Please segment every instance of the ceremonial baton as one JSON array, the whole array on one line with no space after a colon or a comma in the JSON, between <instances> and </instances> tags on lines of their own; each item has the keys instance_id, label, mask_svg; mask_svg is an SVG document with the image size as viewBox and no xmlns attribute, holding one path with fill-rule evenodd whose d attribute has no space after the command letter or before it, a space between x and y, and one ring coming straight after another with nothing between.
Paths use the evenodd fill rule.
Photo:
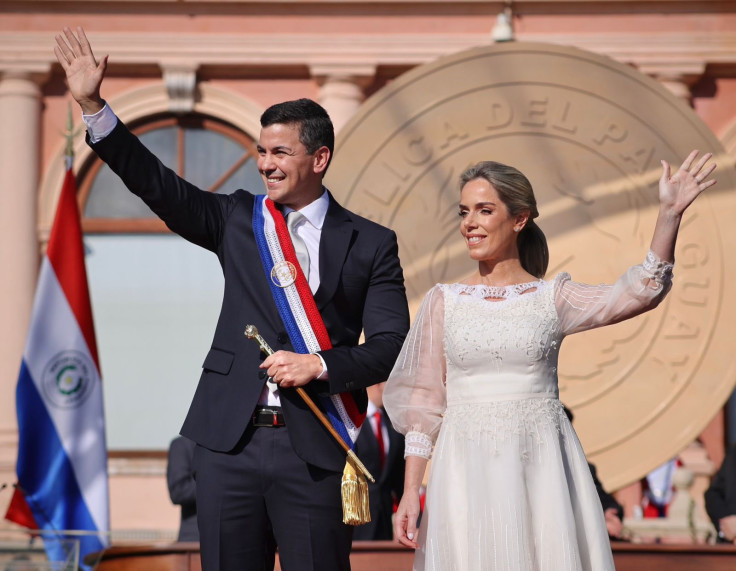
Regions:
<instances>
[{"instance_id":1,"label":"ceremonial baton","mask_svg":"<svg viewBox=\"0 0 736 571\"><path fill-rule=\"evenodd\" d=\"M295 387L298 394L334 438L341 446L350 458L365 476L369 480L373 483L376 483L374 478L354 452L337 432L332 425L329 420L317 406L312 399L302 387ZM251 324L246 326L244 333L247 338L255 340L259 345L262 351L271 356L274 352L264 338L260 335L256 326Z\"/></svg>"}]
</instances>

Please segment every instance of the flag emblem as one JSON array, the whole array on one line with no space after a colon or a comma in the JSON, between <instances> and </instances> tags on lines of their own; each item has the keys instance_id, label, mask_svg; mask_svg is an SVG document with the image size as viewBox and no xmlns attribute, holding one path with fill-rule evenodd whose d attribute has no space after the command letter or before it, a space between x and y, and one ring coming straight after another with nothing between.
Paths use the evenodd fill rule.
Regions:
<instances>
[{"instance_id":1,"label":"flag emblem","mask_svg":"<svg viewBox=\"0 0 736 571\"><path fill-rule=\"evenodd\" d=\"M44 393L50 403L59 408L75 408L83 404L91 393L94 365L89 357L78 351L63 351L55 356L48 364L43 374L42 383Z\"/></svg>"}]
</instances>

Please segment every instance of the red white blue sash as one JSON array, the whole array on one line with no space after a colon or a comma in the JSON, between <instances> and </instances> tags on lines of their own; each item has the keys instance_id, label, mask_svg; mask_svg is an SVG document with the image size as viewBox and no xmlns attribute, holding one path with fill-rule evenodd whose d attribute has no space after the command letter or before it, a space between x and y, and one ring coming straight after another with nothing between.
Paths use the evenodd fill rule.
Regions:
<instances>
[{"instance_id":1,"label":"red white blue sash","mask_svg":"<svg viewBox=\"0 0 736 571\"><path fill-rule=\"evenodd\" d=\"M332 345L324 323L318 310L307 281L298 261L283 214L276 207L273 201L264 196L256 196L253 217L253 228L258 249L274 301L285 326L295 352L305 354L330 349ZM321 404L334 428L349 446L353 447L365 415L360 413L350 392L321 398Z\"/></svg>"}]
</instances>

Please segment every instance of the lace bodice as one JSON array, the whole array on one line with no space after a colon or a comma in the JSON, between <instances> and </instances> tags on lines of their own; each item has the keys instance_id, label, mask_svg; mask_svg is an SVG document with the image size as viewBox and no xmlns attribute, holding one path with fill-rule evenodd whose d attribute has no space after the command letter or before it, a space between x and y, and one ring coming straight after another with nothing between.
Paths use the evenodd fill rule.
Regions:
<instances>
[{"instance_id":1,"label":"lace bodice","mask_svg":"<svg viewBox=\"0 0 736 571\"><path fill-rule=\"evenodd\" d=\"M645 263L631 268L613 285L590 285L573 282L567 273L558 274L553 280L531 282L502 288L461 284L438 284L428 292L417 315L387 384L383 400L395 427L407 436L407 454L427 456L438 434L446 409L458 406L488 410L489 403L520 398L558 398L557 368L560 345L565 335L625 320L653 308L663 299L671 285L671 266L660 261L650 252Z\"/></svg>"},{"instance_id":2,"label":"lace bodice","mask_svg":"<svg viewBox=\"0 0 736 571\"><path fill-rule=\"evenodd\" d=\"M447 285L453 292L462 295L466 295L491 301L495 301L511 299L542 286L546 283L542 280L506 286L472 285L460 283L456 283Z\"/></svg>"},{"instance_id":3,"label":"lace bodice","mask_svg":"<svg viewBox=\"0 0 736 571\"><path fill-rule=\"evenodd\" d=\"M464 384L466 378L472 378L478 375L497 374L504 370L509 374L517 367L522 367L525 373L529 373L527 366L533 366L541 360L556 356L558 322L550 292L553 282L534 282L503 288L490 288L486 286L468 286L463 284L439 285L444 301L444 344L448 377L458 377L458 383L452 383L447 389L459 400L477 401L477 395L466 395L454 394L458 384ZM514 384L510 391L525 393L529 391Z\"/></svg>"}]
</instances>

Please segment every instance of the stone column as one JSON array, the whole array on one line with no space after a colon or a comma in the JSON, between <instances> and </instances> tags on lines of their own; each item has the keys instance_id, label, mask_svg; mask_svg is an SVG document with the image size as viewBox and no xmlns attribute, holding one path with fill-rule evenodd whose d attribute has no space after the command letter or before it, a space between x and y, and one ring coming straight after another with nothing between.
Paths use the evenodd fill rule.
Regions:
<instances>
[{"instance_id":1,"label":"stone column","mask_svg":"<svg viewBox=\"0 0 736 571\"><path fill-rule=\"evenodd\" d=\"M36 285L39 257L39 247L36 234L37 200L40 160L41 92L39 86L42 75L30 71L0 70L0 266L3 276L3 293L0 297L0 315L2 319L2 332L0 336L0 482L14 482L15 463L17 451L17 428L15 408L15 389ZM3 513L10 496L8 492L0 498L0 509Z\"/></svg>"},{"instance_id":2,"label":"stone column","mask_svg":"<svg viewBox=\"0 0 736 571\"><path fill-rule=\"evenodd\" d=\"M658 81L672 93L676 96L684 100L688 105L692 105L692 95L691 88L703 75L705 71L705 62L678 62L664 62L647 64L639 66L640 71L649 75Z\"/></svg>"},{"instance_id":3,"label":"stone column","mask_svg":"<svg viewBox=\"0 0 736 571\"><path fill-rule=\"evenodd\" d=\"M376 69L374 65L358 66L314 65L310 70L320 86L319 103L328 111L337 134L340 130L357 111L365 98L365 88L373 81Z\"/></svg>"}]
</instances>

